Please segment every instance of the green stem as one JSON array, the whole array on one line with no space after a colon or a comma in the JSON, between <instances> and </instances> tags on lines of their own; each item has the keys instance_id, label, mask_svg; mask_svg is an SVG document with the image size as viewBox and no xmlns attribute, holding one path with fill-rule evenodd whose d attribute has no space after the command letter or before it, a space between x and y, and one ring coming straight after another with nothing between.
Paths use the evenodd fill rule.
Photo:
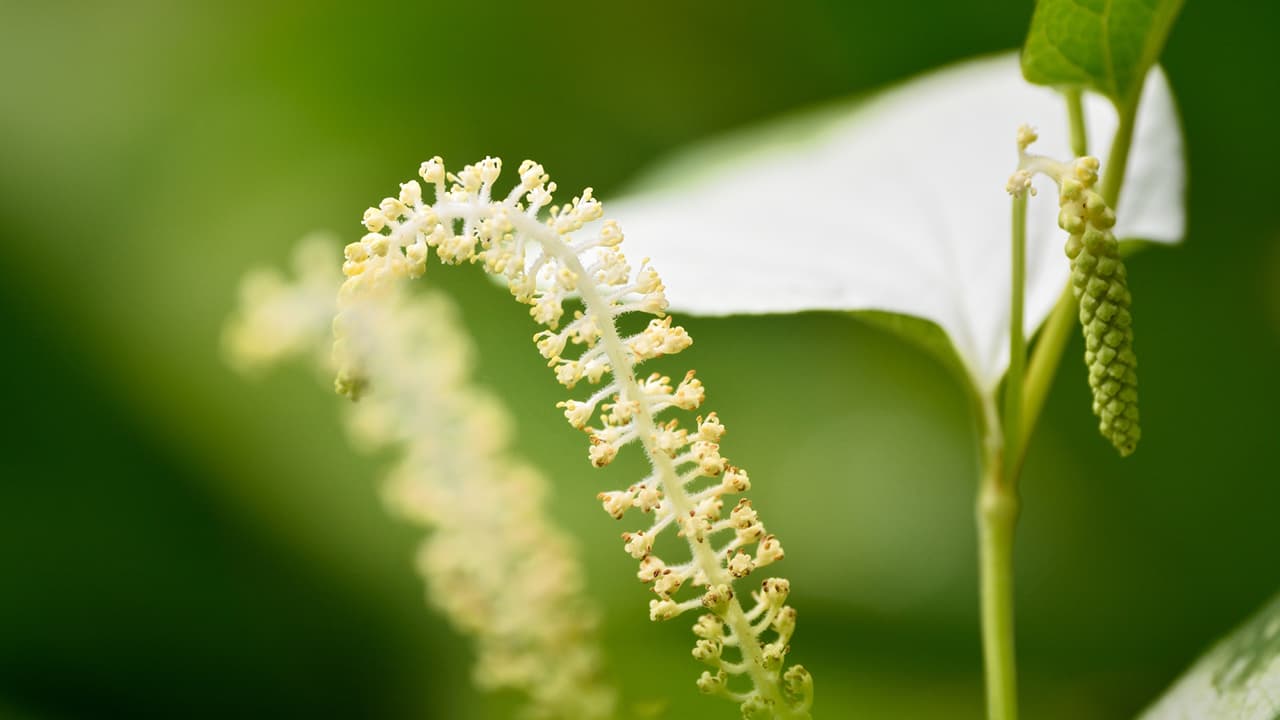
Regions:
<instances>
[{"instance_id":1,"label":"green stem","mask_svg":"<svg viewBox=\"0 0 1280 720\"><path fill-rule=\"evenodd\" d=\"M1025 194L1013 197L1011 230L1012 250L1010 320L1010 362L1005 384L1005 410L1003 418L998 418L993 400L986 398L983 405L982 476L976 509L979 532L981 618L988 715L989 720L1017 720L1016 650L1014 640L1013 587L1013 544L1018 505L1015 475L1004 476L1003 468L1013 467L1005 453L1020 448L1023 378L1026 355L1024 327L1025 262L1027 199Z\"/></svg>"},{"instance_id":2,"label":"green stem","mask_svg":"<svg viewBox=\"0 0 1280 720\"><path fill-rule=\"evenodd\" d=\"M1020 476L1029 441L1034 431L1072 329L1076 323L1077 304L1070 287L1066 287L1059 298L1041 331L1023 382L1022 425L1016 442L1008 454L1008 473L1015 478Z\"/></svg>"},{"instance_id":3,"label":"green stem","mask_svg":"<svg viewBox=\"0 0 1280 720\"><path fill-rule=\"evenodd\" d=\"M1064 91L1069 120L1071 145L1073 154L1078 157L1087 155L1087 133L1083 109L1082 91L1079 87L1068 89Z\"/></svg>"},{"instance_id":4,"label":"green stem","mask_svg":"<svg viewBox=\"0 0 1280 720\"><path fill-rule=\"evenodd\" d=\"M985 405L987 419L983 432L983 468L976 509L979 532L981 621L987 701L987 716L989 720L1017 720L1017 692L1014 629L1013 584L1013 543L1019 503L1015 486L1002 472L1002 444L994 403L988 400Z\"/></svg>"},{"instance_id":5,"label":"green stem","mask_svg":"<svg viewBox=\"0 0 1280 720\"><path fill-rule=\"evenodd\" d=\"M1138 114L1137 101L1120 113L1120 126L1116 128L1115 140L1111 142L1111 154L1107 156L1107 167L1102 170L1102 198L1115 211L1120 204L1120 187L1124 185L1125 170L1129 168L1129 146L1133 141L1134 115Z\"/></svg>"},{"instance_id":6,"label":"green stem","mask_svg":"<svg viewBox=\"0 0 1280 720\"><path fill-rule=\"evenodd\" d=\"M1010 361L1005 383L1005 410L1003 421L1005 446L1011 450L1016 450L1021 446L1023 400L1023 380L1026 357L1024 326L1025 269L1027 206L1027 196L1023 194L1012 198L1012 251L1010 319ZM1012 457L1006 456L1005 466L1013 469Z\"/></svg>"},{"instance_id":7,"label":"green stem","mask_svg":"<svg viewBox=\"0 0 1280 720\"><path fill-rule=\"evenodd\" d=\"M1119 194L1125 178L1129 153L1135 125L1137 106L1137 93L1133 102L1128 103L1123 107L1117 106L1119 122L1107 160L1107 165L1103 168L1100 193L1107 204L1114 210L1118 211Z\"/></svg>"}]
</instances>

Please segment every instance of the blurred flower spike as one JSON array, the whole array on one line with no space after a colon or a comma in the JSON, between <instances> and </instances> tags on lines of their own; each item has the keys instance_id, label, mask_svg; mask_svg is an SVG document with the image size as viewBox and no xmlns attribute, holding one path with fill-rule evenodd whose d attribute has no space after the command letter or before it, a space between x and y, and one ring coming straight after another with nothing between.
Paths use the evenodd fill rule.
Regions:
<instances>
[{"instance_id":1,"label":"blurred flower spike","mask_svg":"<svg viewBox=\"0 0 1280 720\"><path fill-rule=\"evenodd\" d=\"M566 718L604 720L613 716L616 696L603 679L596 629L596 610L586 598L577 548L546 512L547 479L513 452L513 423L502 403L471 380L473 350L452 302L439 292L410 296L394 286L346 303L347 352L360 358L369 380L362 401L350 406L349 423L353 437L367 448L399 445L403 457L384 485L387 503L401 515L430 530L420 547L417 564L430 600L457 629L475 641L474 679L480 688L523 693L525 717L543 720ZM243 284L241 306L228 325L224 341L234 363L243 368L259 368L299 354L312 354L323 369L331 373L331 326L341 277L336 243L314 237L302 243L295 254L295 281L267 268L250 273Z\"/></svg>"}]
</instances>

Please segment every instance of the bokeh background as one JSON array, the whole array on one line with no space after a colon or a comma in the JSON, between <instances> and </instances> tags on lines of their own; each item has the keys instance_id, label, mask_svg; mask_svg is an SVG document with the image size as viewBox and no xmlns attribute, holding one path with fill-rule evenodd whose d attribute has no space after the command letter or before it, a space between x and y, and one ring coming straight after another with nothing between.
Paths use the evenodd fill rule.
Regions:
<instances>
[{"instance_id":1,"label":"bokeh background","mask_svg":"<svg viewBox=\"0 0 1280 720\"><path fill-rule=\"evenodd\" d=\"M418 532L386 516L373 488L388 459L349 451L326 379L301 365L250 381L229 371L218 348L240 275L252 265L283 264L295 239L321 228L357 237L360 212L436 153L457 164L491 154L540 159L565 189L591 184L605 200L654 157L688 142L814 103L864 92L950 61L1020 45L1031 2L540 3L38 2L0 1L0 371L5 405L0 464L0 714L22 718L217 717L502 718L512 703L468 688L468 647L425 607L411 560ZM1147 251L1131 261L1143 370L1143 448L1123 463L1096 434L1075 339L1030 453L1017 558L1018 641L1027 718L1131 718L1201 651L1280 587L1278 552L1280 360L1280 213L1276 190L1280 5L1191 1L1163 56L1185 121L1190 171L1190 230L1185 247ZM820 717L979 718L982 703L972 507L975 459L964 395L939 363L885 332L837 313L783 317L686 320L698 343L689 353L732 432L728 453L757 479L756 499L788 546L786 568L801 615L794 656L816 672ZM650 625L643 591L593 495L622 476L591 471L553 405L562 393L526 340L534 328L525 313L473 271L434 274L460 300L481 351L477 372L519 415L521 450L555 478L556 515L579 536L603 616L609 666L629 705L674 718L733 715L732 706L696 695L687 624Z\"/></svg>"}]
</instances>

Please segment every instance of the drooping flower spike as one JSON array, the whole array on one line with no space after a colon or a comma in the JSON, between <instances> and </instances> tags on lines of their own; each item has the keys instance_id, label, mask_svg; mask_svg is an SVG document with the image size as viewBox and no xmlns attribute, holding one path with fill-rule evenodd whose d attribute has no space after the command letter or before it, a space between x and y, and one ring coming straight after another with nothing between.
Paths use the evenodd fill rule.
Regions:
<instances>
[{"instance_id":1,"label":"drooping flower spike","mask_svg":"<svg viewBox=\"0 0 1280 720\"><path fill-rule=\"evenodd\" d=\"M367 368L350 344L360 320L349 312L365 296L423 273L431 249L444 264L478 263L505 280L512 294L544 328L533 339L560 383L571 389L584 382L594 387L585 396L560 403L569 424L589 434L588 460L598 468L609 464L627 446L638 445L650 461L652 473L624 489L599 494L604 510L619 519L632 507L653 517L645 528L623 534L624 550L640 562L638 578L651 585L650 619L663 621L694 610L702 613L693 629L699 638L692 654L712 667L697 682L699 689L738 701L746 717L808 718L812 699L812 679L801 665L783 669L797 614L786 602L790 584L781 578L766 578L745 602L739 580L784 557L778 538L767 533L750 501L742 498L725 513L725 498L748 490L749 476L719 453L725 429L714 412L698 416L691 425L669 416L673 411L697 411L706 391L691 371L676 383L664 375L638 373L637 366L647 360L680 352L692 343L690 335L664 315L667 305L662 280L646 260L634 269L619 248L624 236L616 223L603 219L603 208L589 188L564 206L551 205L555 187L539 164L527 161L519 167L519 183L503 198L492 194L502 163L493 157L449 175L438 157L421 164L420 175L435 198L429 203L416 179L402 184L400 193L365 212L366 236L345 249L347 279L340 292L335 347L340 367L336 388L355 397L369 381ZM691 557L678 563L655 555L654 541L666 530L685 538ZM618 318L633 312L654 316L643 331L625 338L618 329ZM566 318L565 302L578 299L583 307Z\"/></svg>"},{"instance_id":2,"label":"drooping flower spike","mask_svg":"<svg viewBox=\"0 0 1280 720\"><path fill-rule=\"evenodd\" d=\"M1131 307L1132 297L1127 285L1127 273L1113 229L1117 216L1094 187L1098 179L1099 161L1090 155L1062 164L1047 157L1028 154L1025 149L1038 138L1030 127L1024 126L1018 130L1019 168L1010 180L1007 188L1012 195L1021 195L1031 189L1031 176L1040 172L1053 179L1059 186L1059 226L1069 234L1065 249L1071 265L1071 288L1078 302L1078 315L1086 344L1085 361L1089 371L1088 379L1093 395L1093 411L1099 418L1100 433L1111 442L1123 457L1135 451L1140 436L1136 370L1137 360L1134 352Z\"/></svg>"}]
</instances>

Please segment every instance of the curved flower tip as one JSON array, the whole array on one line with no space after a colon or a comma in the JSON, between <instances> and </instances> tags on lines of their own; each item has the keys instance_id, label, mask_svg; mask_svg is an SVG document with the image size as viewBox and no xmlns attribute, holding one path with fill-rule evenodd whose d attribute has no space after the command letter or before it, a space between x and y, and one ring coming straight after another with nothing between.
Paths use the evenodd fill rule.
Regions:
<instances>
[{"instance_id":1,"label":"curved flower tip","mask_svg":"<svg viewBox=\"0 0 1280 720\"><path fill-rule=\"evenodd\" d=\"M1024 82L1014 53L957 65L896 87L853 109L755 131L727 144L747 152L695 148L651 173L669 183L613 204L613 214L627 230L635 253L667 258L664 280L672 309L706 315L795 312L805 310L880 310L922 317L946 330L979 392L992 392L1008 367L1009 200L1004 189L1016 160L1011 139L1022 122L1039 130L1039 148L1056 157L1070 156L1065 104L1056 92ZM1183 236L1185 173L1181 133L1168 83L1157 67L1148 78L1138 118L1116 235L1170 243ZM1030 335L1045 319L1069 278L1054 202L1031 202L1029 217L1027 259L1026 332ZM1105 158L1118 117L1102 98L1088 97L1085 106L1091 154Z\"/></svg>"}]
</instances>

